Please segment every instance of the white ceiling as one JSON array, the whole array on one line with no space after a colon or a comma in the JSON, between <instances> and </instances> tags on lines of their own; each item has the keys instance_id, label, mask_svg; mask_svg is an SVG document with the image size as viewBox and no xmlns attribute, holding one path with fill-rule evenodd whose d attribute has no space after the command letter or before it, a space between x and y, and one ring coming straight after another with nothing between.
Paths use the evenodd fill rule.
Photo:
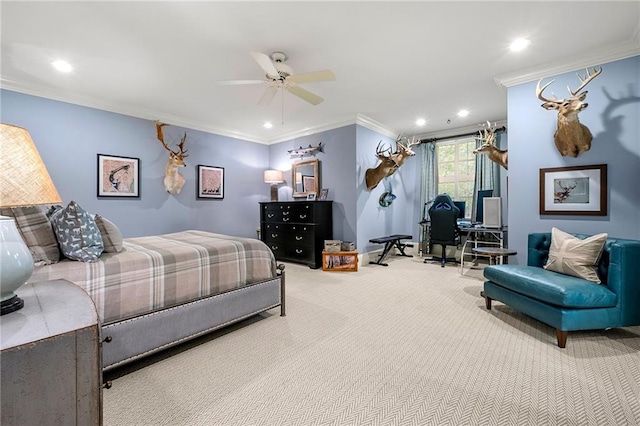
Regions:
<instances>
[{"instance_id":1,"label":"white ceiling","mask_svg":"<svg viewBox=\"0 0 640 426\"><path fill-rule=\"evenodd\" d=\"M263 143L272 143L346 124L359 123L388 134L424 135L506 118L506 91L504 86L640 54L640 1L530 2L515 1L329 2L290 1L278 2L113 1L97 2L16 2L1 1L2 34L1 83L3 88L65 101ZM257 51L268 54L277 50L285 52L295 74L331 68L337 81L301 85L326 99L316 107L285 92L283 116L280 96L268 108L256 105L267 85L219 85L216 80L261 79L265 76L248 52ZM515 37L528 37L533 42L527 51L512 54L507 47ZM49 63L64 58L76 68L69 74L59 74ZM471 112L467 118L456 118L456 112L463 108ZM421 117L427 120L425 127L416 127L415 120ZM272 129L263 128L265 120L275 123Z\"/></svg>"}]
</instances>

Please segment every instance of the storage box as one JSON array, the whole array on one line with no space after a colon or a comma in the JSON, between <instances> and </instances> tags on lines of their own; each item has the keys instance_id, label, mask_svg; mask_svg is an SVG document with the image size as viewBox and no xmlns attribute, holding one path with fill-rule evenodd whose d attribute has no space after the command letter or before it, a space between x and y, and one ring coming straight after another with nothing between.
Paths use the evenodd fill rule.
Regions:
<instances>
[{"instance_id":1,"label":"storage box","mask_svg":"<svg viewBox=\"0 0 640 426\"><path fill-rule=\"evenodd\" d=\"M355 244L352 242L347 241L343 241L341 244L341 251L354 251L355 249Z\"/></svg>"},{"instance_id":2,"label":"storage box","mask_svg":"<svg viewBox=\"0 0 640 426\"><path fill-rule=\"evenodd\" d=\"M322 256L322 267L323 271L338 272L358 272L358 251L345 251L331 252L323 251Z\"/></svg>"},{"instance_id":3,"label":"storage box","mask_svg":"<svg viewBox=\"0 0 640 426\"><path fill-rule=\"evenodd\" d=\"M331 252L337 252L341 251L341 240L325 240L324 243L324 251Z\"/></svg>"}]
</instances>

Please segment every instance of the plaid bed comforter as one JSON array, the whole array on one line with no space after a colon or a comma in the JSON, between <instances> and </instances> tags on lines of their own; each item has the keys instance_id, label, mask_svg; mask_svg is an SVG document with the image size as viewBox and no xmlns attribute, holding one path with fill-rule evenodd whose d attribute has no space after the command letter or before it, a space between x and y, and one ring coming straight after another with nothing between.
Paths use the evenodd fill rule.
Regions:
<instances>
[{"instance_id":1,"label":"plaid bed comforter","mask_svg":"<svg viewBox=\"0 0 640 426\"><path fill-rule=\"evenodd\" d=\"M58 279L66 279L85 289L95 303L102 322L106 323L150 312L205 296L221 293L276 276L276 264L272 253L266 245L258 240L192 230L157 236L130 238L124 239L124 250L119 253L105 253L94 263L64 260L52 265L36 266L30 282Z\"/></svg>"}]
</instances>

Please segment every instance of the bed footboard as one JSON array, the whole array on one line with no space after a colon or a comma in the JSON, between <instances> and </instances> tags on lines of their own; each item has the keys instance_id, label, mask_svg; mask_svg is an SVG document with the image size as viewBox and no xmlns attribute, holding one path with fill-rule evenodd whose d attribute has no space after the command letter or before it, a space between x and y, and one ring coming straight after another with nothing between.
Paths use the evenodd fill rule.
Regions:
<instances>
[{"instance_id":1,"label":"bed footboard","mask_svg":"<svg viewBox=\"0 0 640 426\"><path fill-rule=\"evenodd\" d=\"M102 363L105 371L125 364L239 321L278 306L281 307L281 316L285 316L285 282L284 265L278 265L278 277L230 291L196 300L129 319L102 325Z\"/></svg>"}]
</instances>

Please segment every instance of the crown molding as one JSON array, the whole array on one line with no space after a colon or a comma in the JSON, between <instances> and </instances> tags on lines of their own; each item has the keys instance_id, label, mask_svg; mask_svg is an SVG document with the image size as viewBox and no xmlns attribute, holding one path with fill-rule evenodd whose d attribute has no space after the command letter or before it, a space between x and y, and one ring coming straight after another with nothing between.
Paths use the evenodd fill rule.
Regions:
<instances>
[{"instance_id":1,"label":"crown molding","mask_svg":"<svg viewBox=\"0 0 640 426\"><path fill-rule=\"evenodd\" d=\"M538 80L542 78L586 68L635 56L640 55L640 24L634 32L634 34L629 41L591 50L578 56L573 56L561 62L550 63L494 77L494 80L499 87L504 89L515 85L532 81Z\"/></svg>"},{"instance_id":2,"label":"crown molding","mask_svg":"<svg viewBox=\"0 0 640 426\"><path fill-rule=\"evenodd\" d=\"M371 130L395 139L398 135L398 132L394 131L394 130L387 127L381 123L376 121L369 117L362 114L357 114L356 120L356 124L360 125Z\"/></svg>"},{"instance_id":3,"label":"crown molding","mask_svg":"<svg viewBox=\"0 0 640 426\"><path fill-rule=\"evenodd\" d=\"M230 129L204 124L200 122L189 120L179 116L163 114L150 110L130 106L126 104L114 102L107 102L93 98L55 91L41 87L31 86L0 78L0 88L38 97L106 111L148 120L158 120L171 123L172 125L261 144L270 145L354 124L358 124L384 135L395 138L397 133L377 121L359 113L352 118L301 129L272 138L265 139Z\"/></svg>"},{"instance_id":4,"label":"crown molding","mask_svg":"<svg viewBox=\"0 0 640 426\"><path fill-rule=\"evenodd\" d=\"M159 114L155 111L134 107L121 103L106 102L93 98L66 93L62 93L39 87L24 85L4 78L0 78L0 88L25 94L86 107L92 108L148 120L158 120L171 123L174 126L184 127L190 129L197 130L256 143L268 144L268 141L251 135L224 128L214 126L206 125L196 121L187 120L183 117L165 114Z\"/></svg>"}]
</instances>

